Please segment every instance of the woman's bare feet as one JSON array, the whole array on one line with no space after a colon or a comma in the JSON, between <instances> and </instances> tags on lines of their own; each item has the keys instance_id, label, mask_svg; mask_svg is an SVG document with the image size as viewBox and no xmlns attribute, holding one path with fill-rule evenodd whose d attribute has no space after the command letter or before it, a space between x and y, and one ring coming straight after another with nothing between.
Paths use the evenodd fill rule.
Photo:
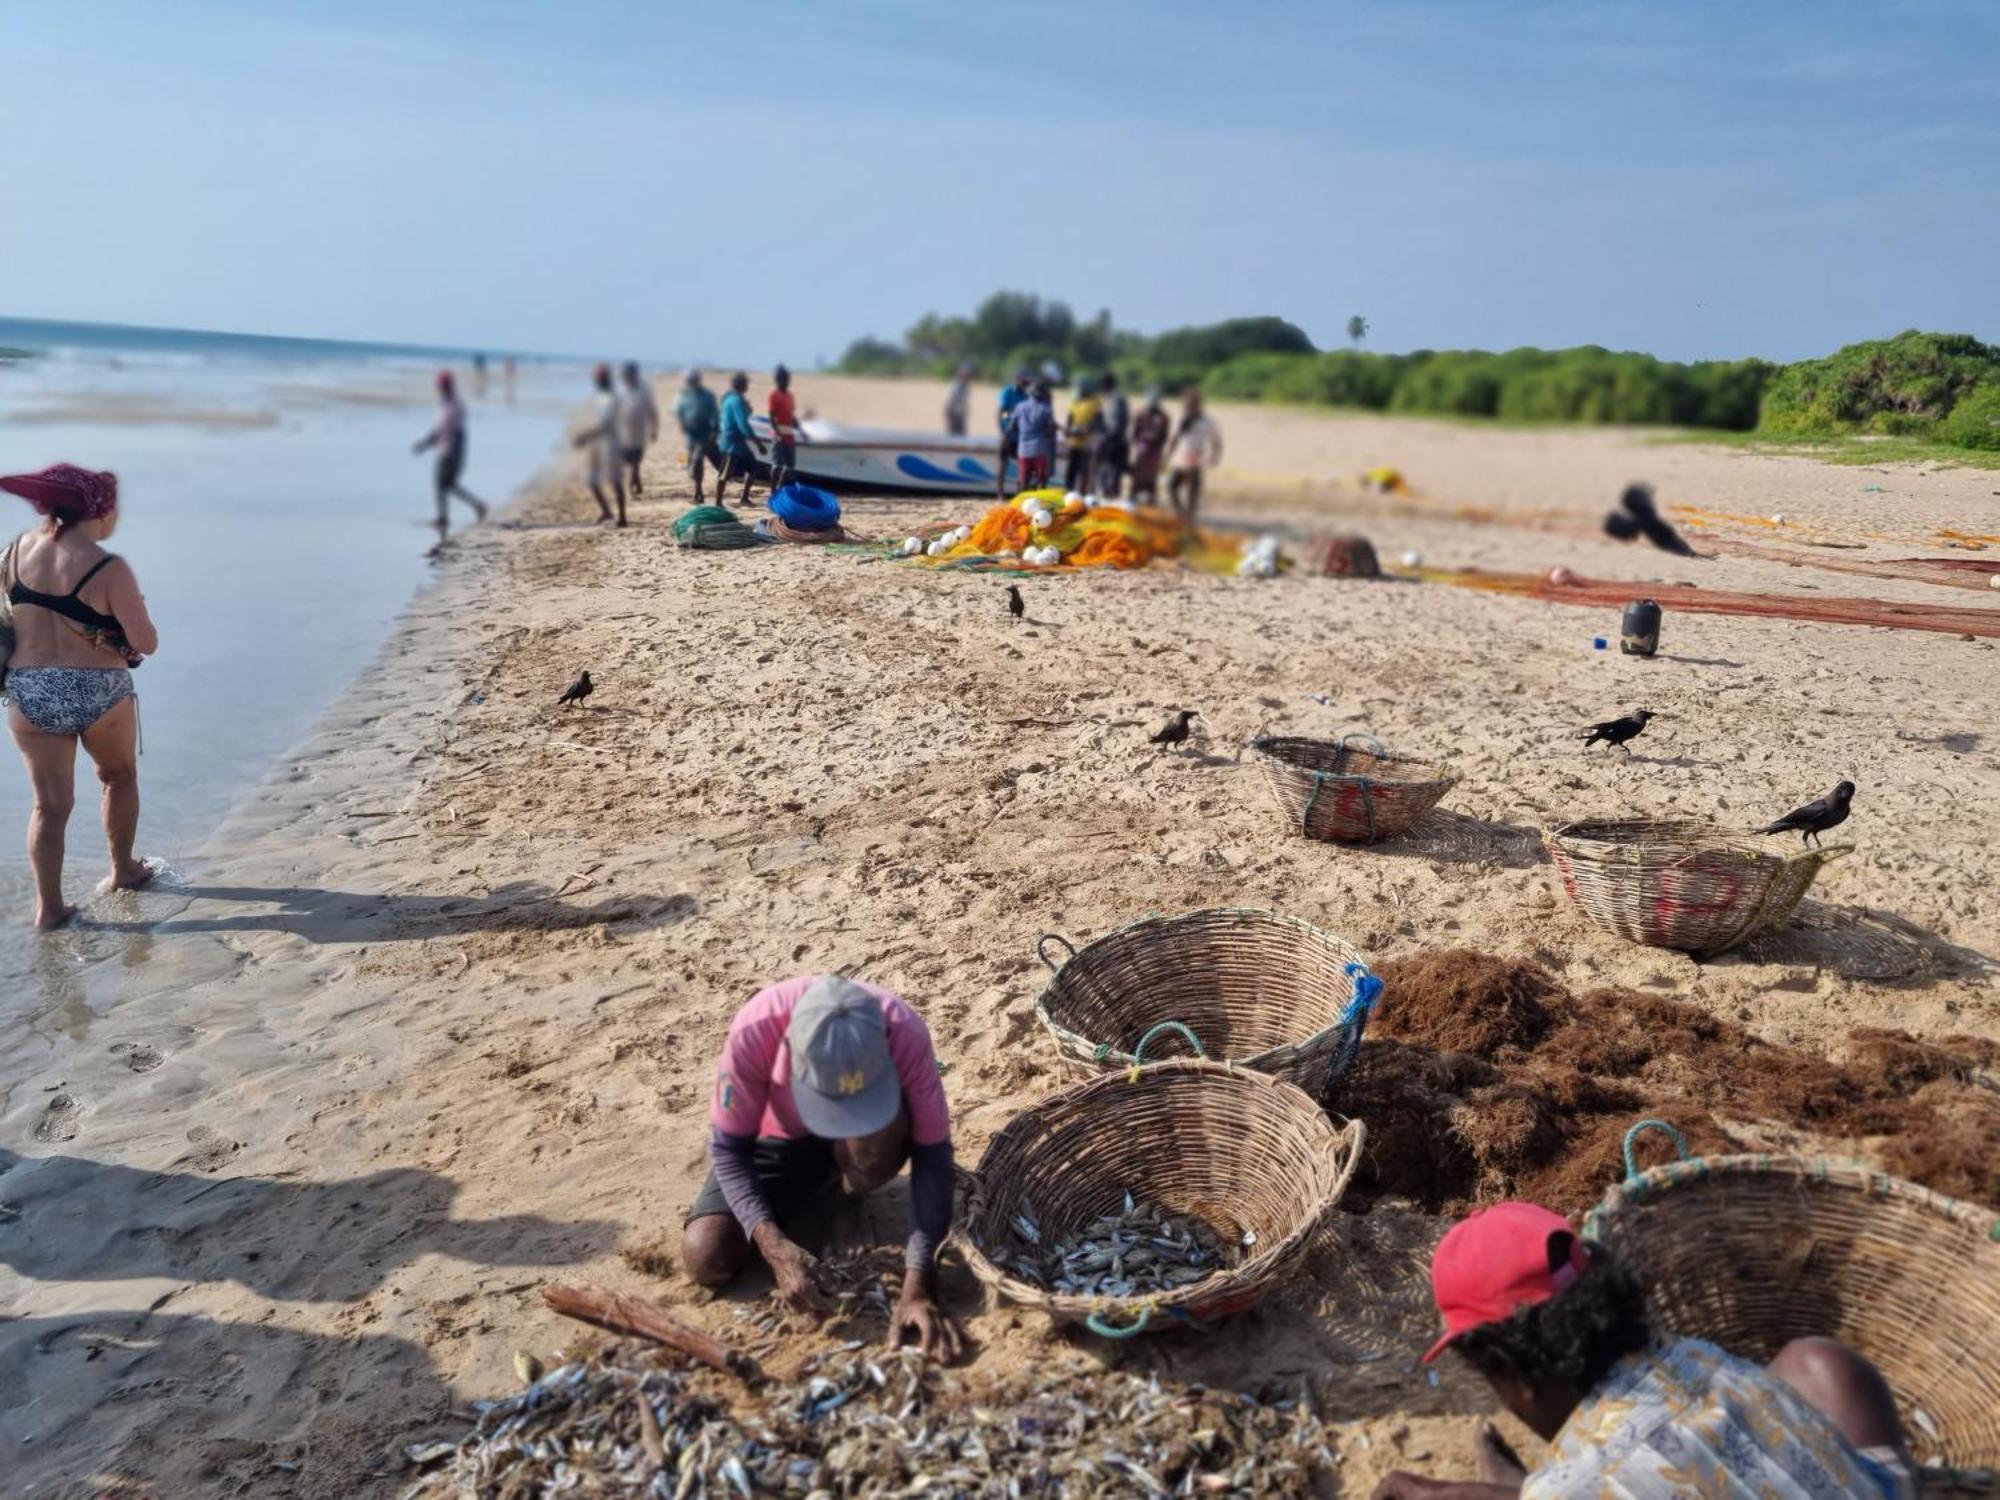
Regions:
<instances>
[{"instance_id":1,"label":"woman's bare feet","mask_svg":"<svg viewBox=\"0 0 2000 1500\"><path fill-rule=\"evenodd\" d=\"M1519 1457L1494 1425L1489 1422L1482 1425L1476 1439L1479 1473L1483 1481L1498 1485L1518 1487L1525 1481L1527 1472Z\"/></svg>"},{"instance_id":2,"label":"woman's bare feet","mask_svg":"<svg viewBox=\"0 0 2000 1500\"><path fill-rule=\"evenodd\" d=\"M106 883L106 890L138 890L151 883L158 875L160 867L156 862L143 859L133 859L116 868Z\"/></svg>"},{"instance_id":3,"label":"woman's bare feet","mask_svg":"<svg viewBox=\"0 0 2000 1500\"><path fill-rule=\"evenodd\" d=\"M42 931L51 931L61 928L77 915L79 908L73 905L65 905L53 910L45 909L38 910L35 920L35 927Z\"/></svg>"}]
</instances>

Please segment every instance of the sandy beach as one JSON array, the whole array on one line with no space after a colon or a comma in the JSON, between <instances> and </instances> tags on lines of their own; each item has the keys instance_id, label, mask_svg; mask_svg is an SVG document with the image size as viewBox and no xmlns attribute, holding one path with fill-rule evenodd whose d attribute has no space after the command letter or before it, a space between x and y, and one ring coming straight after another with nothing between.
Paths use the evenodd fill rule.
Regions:
<instances>
[{"instance_id":1,"label":"sandy beach","mask_svg":"<svg viewBox=\"0 0 2000 1500\"><path fill-rule=\"evenodd\" d=\"M573 470L456 541L384 651L223 826L183 907L154 915L143 957L100 976L74 1042L0 1104L0 1422L13 1495L395 1495L407 1443L462 1434L468 1403L516 1388L515 1359L604 1342L540 1307L546 1281L586 1281L654 1297L721 1335L750 1342L766 1281L711 1299L646 1251L671 1246L706 1165L706 1092L729 1017L760 984L796 973L842 971L894 987L936 1032L964 1162L1022 1106L1066 1081L1034 1016L1040 933L1087 941L1149 912L1268 906L1339 933L1379 965L1462 948L1538 965L1558 987L1684 1001L1768 1044L1858 1067L1857 1028L2000 1043L2000 866L1990 834L2000 788L2000 650L1983 636L1669 612L1659 660L1619 656L1616 615L1418 581L1241 580L1163 569L1030 581L1027 623L1008 619L997 581L791 546L718 553L675 550L666 529L690 498L674 439L654 449L630 531L600 530ZM1953 541L2000 532L2000 476L1981 469L1837 466L1617 431L1520 430L1220 406L1227 454L1209 503L1215 519L1368 535L1386 561L1417 550L1427 565L1699 583L1711 589L2000 609L2000 596L1821 564L2000 555ZM1359 1496L1398 1462L1464 1474L1489 1391L1459 1367L1413 1368L1434 1321L1422 1272L1444 1208L1383 1189L1388 1163L1281 1298L1212 1334L1103 1347L999 1306L953 1261L944 1287L980 1345L975 1369L1127 1367L1242 1389L1309 1389L1344 1428L1341 1492ZM1850 776L1856 808L1797 928L1711 962L1619 942L1572 910L1540 851L1539 830L1573 818L1659 815L1765 822ZM1244 747L1258 733L1370 734L1458 773L1445 818L1410 840L1361 851L1290 835ZM1597 536L1596 517L1633 479L1709 516L1720 558L1678 560ZM929 384L802 376L801 408L863 424L934 426L943 393ZM977 501L856 500L845 518L864 537L901 537L916 520L977 517ZM1710 1102L1738 1141L1894 1155L1879 1137L1778 1127ZM1577 727L1645 705L1662 715L1631 755L1578 748ZM847 1249L900 1241L901 1185L838 1228ZM1204 716L1189 753L1160 753L1146 738L1178 706ZM1362 495L1349 481L1384 463L1409 476L1414 497ZM2000 1152L2000 1115L1951 1115L1989 1162ZM1940 1154L1947 1191L2000 1193L2000 1183ZM782 1372L820 1337L787 1327L765 1361ZM558 713L555 698L582 667L599 683L584 710Z\"/></svg>"}]
</instances>

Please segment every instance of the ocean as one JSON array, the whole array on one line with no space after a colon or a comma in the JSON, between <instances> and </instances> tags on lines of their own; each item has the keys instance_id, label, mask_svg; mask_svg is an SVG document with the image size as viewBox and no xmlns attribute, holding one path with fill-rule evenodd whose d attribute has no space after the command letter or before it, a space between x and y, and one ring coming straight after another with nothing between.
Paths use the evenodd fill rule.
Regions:
<instances>
[{"instance_id":1,"label":"ocean","mask_svg":"<svg viewBox=\"0 0 2000 1500\"><path fill-rule=\"evenodd\" d=\"M20 473L60 460L118 473L121 521L110 547L133 564L161 635L161 649L136 672L143 738L139 854L166 862L168 890L199 874L200 845L371 659L432 568L431 458L409 451L433 421L432 373L442 365L456 369L469 411L468 489L501 504L555 457L567 416L586 394L586 368L573 361L521 358L511 384L493 355L483 385L472 372L473 351L0 318L0 473ZM29 799L26 778L13 754L0 774L0 1049L30 1052L82 1039L99 986L79 982L87 968L113 967L137 939L92 926L93 910L126 927L144 910L131 896L92 896L108 867L90 764L79 754L77 807L69 825L65 888L85 912L72 931L36 934L24 844ZM38 520L22 501L0 492L0 545Z\"/></svg>"}]
</instances>

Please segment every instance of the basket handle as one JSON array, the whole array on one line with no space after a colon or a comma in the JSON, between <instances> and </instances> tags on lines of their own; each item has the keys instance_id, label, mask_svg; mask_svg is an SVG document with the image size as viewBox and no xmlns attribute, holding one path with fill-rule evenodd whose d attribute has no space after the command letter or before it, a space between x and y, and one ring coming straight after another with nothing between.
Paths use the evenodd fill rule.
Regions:
<instances>
[{"instance_id":1,"label":"basket handle","mask_svg":"<svg viewBox=\"0 0 2000 1500\"><path fill-rule=\"evenodd\" d=\"M1384 743L1374 735L1364 732L1356 732L1343 735L1339 742L1340 749L1344 751L1348 748L1350 742L1361 742L1375 754L1385 756L1389 753Z\"/></svg>"},{"instance_id":2,"label":"basket handle","mask_svg":"<svg viewBox=\"0 0 2000 1500\"><path fill-rule=\"evenodd\" d=\"M1362 1120L1352 1118L1336 1137L1334 1151L1346 1151L1337 1171L1335 1179L1322 1205L1322 1212L1330 1210L1340 1201L1363 1159L1366 1140L1366 1130Z\"/></svg>"},{"instance_id":3,"label":"basket handle","mask_svg":"<svg viewBox=\"0 0 2000 1500\"><path fill-rule=\"evenodd\" d=\"M1666 1134L1677 1151L1679 1160L1687 1161L1692 1159L1685 1136L1674 1125L1660 1118L1646 1118L1635 1123L1624 1135L1622 1150L1627 1182L1634 1180L1642 1175L1636 1164L1634 1150L1638 1137L1650 1130L1656 1130Z\"/></svg>"},{"instance_id":4,"label":"basket handle","mask_svg":"<svg viewBox=\"0 0 2000 1500\"><path fill-rule=\"evenodd\" d=\"M1153 1305L1149 1303L1141 1308L1137 1321L1121 1328L1106 1322L1100 1312L1094 1311L1086 1318L1085 1323L1090 1332L1108 1339L1119 1340L1133 1338L1144 1332L1150 1323L1153 1311Z\"/></svg>"},{"instance_id":5,"label":"basket handle","mask_svg":"<svg viewBox=\"0 0 2000 1500\"><path fill-rule=\"evenodd\" d=\"M1193 1047L1197 1056L1206 1060L1208 1055L1196 1036L1188 1026L1176 1020L1166 1020L1158 1023L1148 1029L1141 1037L1133 1050L1132 1063L1135 1068L1143 1063L1146 1046L1162 1031L1176 1031Z\"/></svg>"},{"instance_id":6,"label":"basket handle","mask_svg":"<svg viewBox=\"0 0 2000 1500\"><path fill-rule=\"evenodd\" d=\"M1065 962L1076 959L1077 949L1065 938L1055 933L1046 933L1039 937L1036 944L1036 955L1048 967L1052 974L1060 973L1059 966L1047 958L1046 945L1051 941L1060 943L1069 955Z\"/></svg>"}]
</instances>

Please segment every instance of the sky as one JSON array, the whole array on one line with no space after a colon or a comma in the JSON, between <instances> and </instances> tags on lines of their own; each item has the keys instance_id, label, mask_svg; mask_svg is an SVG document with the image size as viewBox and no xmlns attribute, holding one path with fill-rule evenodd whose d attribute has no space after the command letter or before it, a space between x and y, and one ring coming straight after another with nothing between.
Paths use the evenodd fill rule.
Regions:
<instances>
[{"instance_id":1,"label":"sky","mask_svg":"<svg viewBox=\"0 0 2000 1500\"><path fill-rule=\"evenodd\" d=\"M1379 349L1603 345L1679 358L1808 356L1912 326L2000 338L2000 12L1993 0L1687 0L1124 3L1120 0L853 3L440 0L0 0L0 314L661 360L813 365L864 333L894 337L925 311L965 312L998 287L1037 292L1144 332L1238 315L1283 315L1328 347L1360 313Z\"/></svg>"}]
</instances>

